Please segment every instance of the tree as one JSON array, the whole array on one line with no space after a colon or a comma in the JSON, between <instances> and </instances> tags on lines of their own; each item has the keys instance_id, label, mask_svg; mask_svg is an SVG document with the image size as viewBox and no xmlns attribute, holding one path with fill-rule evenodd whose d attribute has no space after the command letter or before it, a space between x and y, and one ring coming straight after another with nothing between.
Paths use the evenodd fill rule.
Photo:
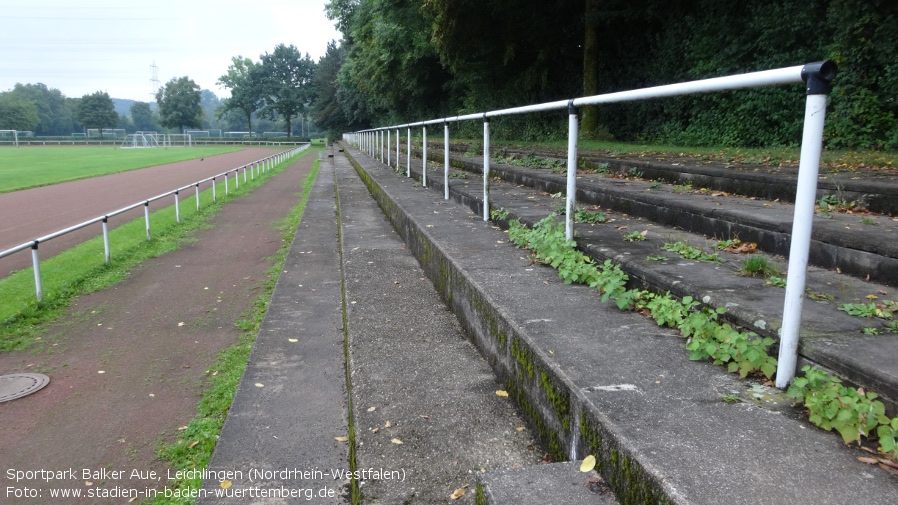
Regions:
<instances>
[{"instance_id":1,"label":"tree","mask_svg":"<svg viewBox=\"0 0 898 505\"><path fill-rule=\"evenodd\" d=\"M23 84L17 83L12 91L13 93L31 101L36 105L39 121L33 130L35 135L52 136L70 135L73 131L74 111L67 106L65 96L57 89L52 89L41 83L33 84Z\"/></svg>"},{"instance_id":2,"label":"tree","mask_svg":"<svg viewBox=\"0 0 898 505\"><path fill-rule=\"evenodd\" d=\"M260 87L265 106L260 113L264 116L273 119L280 117L285 121L288 137L292 135L292 127L293 119L306 112L313 97L313 91L311 85L311 80L315 70L315 64L308 55L302 56L294 45L279 44L271 54L267 53L261 55L261 70Z\"/></svg>"},{"instance_id":3,"label":"tree","mask_svg":"<svg viewBox=\"0 0 898 505\"><path fill-rule=\"evenodd\" d=\"M18 95L11 92L0 93L0 129L8 129L24 131L33 131L39 122L39 118L37 108L34 103Z\"/></svg>"},{"instance_id":4,"label":"tree","mask_svg":"<svg viewBox=\"0 0 898 505\"><path fill-rule=\"evenodd\" d=\"M102 92L98 91L92 94L82 96L78 107L77 114L78 121L86 128L98 128L101 137L104 128L115 128L119 121L118 114L115 112L113 103L107 92Z\"/></svg>"},{"instance_id":5,"label":"tree","mask_svg":"<svg viewBox=\"0 0 898 505\"><path fill-rule=\"evenodd\" d=\"M202 126L203 116L203 110L200 105L201 97L200 87L192 80L185 76L178 78L174 78L165 84L156 94L156 99L159 106L160 120L161 125L168 128L179 128L183 135L185 127L198 128Z\"/></svg>"},{"instance_id":6,"label":"tree","mask_svg":"<svg viewBox=\"0 0 898 505\"><path fill-rule=\"evenodd\" d=\"M311 109L313 119L318 126L327 130L331 138L350 126L346 115L340 102L337 78L343 62L343 53L342 48L337 46L336 41L330 41L327 46L326 54L319 61L312 82L315 93L315 98Z\"/></svg>"},{"instance_id":7,"label":"tree","mask_svg":"<svg viewBox=\"0 0 898 505\"><path fill-rule=\"evenodd\" d=\"M253 113L260 109L264 104L261 86L261 66L255 63L251 59L238 56L232 57L232 64L227 68L227 73L219 78L217 85L230 89L231 97L224 100L215 115L219 119L229 112L235 110L240 111L245 117L250 135L252 135L252 119Z\"/></svg>"},{"instance_id":8,"label":"tree","mask_svg":"<svg viewBox=\"0 0 898 505\"><path fill-rule=\"evenodd\" d=\"M158 128L154 114L149 103L145 102L134 102L131 106L130 111L133 125L136 131L156 131Z\"/></svg>"}]
</instances>

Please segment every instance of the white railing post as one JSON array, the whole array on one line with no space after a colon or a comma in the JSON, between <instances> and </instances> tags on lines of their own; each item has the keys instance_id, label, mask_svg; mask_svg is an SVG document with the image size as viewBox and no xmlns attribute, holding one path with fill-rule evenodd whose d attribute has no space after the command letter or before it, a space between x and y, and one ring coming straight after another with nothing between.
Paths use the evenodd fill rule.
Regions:
<instances>
[{"instance_id":1,"label":"white railing post","mask_svg":"<svg viewBox=\"0 0 898 505\"><path fill-rule=\"evenodd\" d=\"M830 83L836 72L835 64L830 61L806 65L801 74L806 83L807 96L792 230L786 288L775 386L781 389L786 389L794 377L796 368L800 325L816 196L818 174L822 148L823 134L828 93L831 89Z\"/></svg>"},{"instance_id":2,"label":"white railing post","mask_svg":"<svg viewBox=\"0 0 898 505\"><path fill-rule=\"evenodd\" d=\"M199 183L195 183L195 190L196 210L199 211L200 209L200 200Z\"/></svg>"},{"instance_id":3,"label":"white railing post","mask_svg":"<svg viewBox=\"0 0 898 505\"><path fill-rule=\"evenodd\" d=\"M407 140L408 144L407 161L407 177L411 178L411 152L412 148L411 137L411 129L409 126L407 129Z\"/></svg>"},{"instance_id":4,"label":"white railing post","mask_svg":"<svg viewBox=\"0 0 898 505\"><path fill-rule=\"evenodd\" d=\"M38 243L39 242L35 241L32 246L32 251L33 269L36 293L36 297L38 301L42 301L43 296L40 269L40 264L38 250Z\"/></svg>"},{"instance_id":5,"label":"white railing post","mask_svg":"<svg viewBox=\"0 0 898 505\"><path fill-rule=\"evenodd\" d=\"M391 133L389 129L387 129L386 132L386 152L387 160L386 164L389 166L387 167L391 166Z\"/></svg>"},{"instance_id":6,"label":"white railing post","mask_svg":"<svg viewBox=\"0 0 898 505\"><path fill-rule=\"evenodd\" d=\"M176 223L180 223L180 219L179 200L179 196L178 191L175 191L174 196L175 201L175 205Z\"/></svg>"},{"instance_id":7,"label":"white railing post","mask_svg":"<svg viewBox=\"0 0 898 505\"><path fill-rule=\"evenodd\" d=\"M384 163L385 157L384 149L385 141L385 133L383 130L379 130L380 144L379 142L380 154L380 159L381 163Z\"/></svg>"},{"instance_id":8,"label":"white railing post","mask_svg":"<svg viewBox=\"0 0 898 505\"><path fill-rule=\"evenodd\" d=\"M107 265L110 261L110 246L109 239L108 220L108 216L104 216L102 222L102 227L104 247L104 254L105 262Z\"/></svg>"},{"instance_id":9,"label":"white railing post","mask_svg":"<svg viewBox=\"0 0 898 505\"><path fill-rule=\"evenodd\" d=\"M399 172L401 168L401 160L400 156L401 152L400 137L400 131L397 127L395 134L396 140L396 171Z\"/></svg>"},{"instance_id":10,"label":"white railing post","mask_svg":"<svg viewBox=\"0 0 898 505\"><path fill-rule=\"evenodd\" d=\"M422 127L422 186L427 188L427 172L426 174L427 166L427 130L426 125Z\"/></svg>"},{"instance_id":11,"label":"white railing post","mask_svg":"<svg viewBox=\"0 0 898 505\"><path fill-rule=\"evenodd\" d=\"M489 188L490 182L489 178L490 168L490 140L489 117L484 116L484 125L483 166L483 221L489 221Z\"/></svg>"},{"instance_id":12,"label":"white railing post","mask_svg":"<svg viewBox=\"0 0 898 505\"><path fill-rule=\"evenodd\" d=\"M211 183L212 181L212 194L213 202L217 202L216 187L216 179L217 178L213 177Z\"/></svg>"},{"instance_id":13,"label":"white railing post","mask_svg":"<svg viewBox=\"0 0 898 505\"><path fill-rule=\"evenodd\" d=\"M150 220L149 209L149 201L146 201L144 205L145 227L147 241L151 240Z\"/></svg>"},{"instance_id":14,"label":"white railing post","mask_svg":"<svg viewBox=\"0 0 898 505\"><path fill-rule=\"evenodd\" d=\"M449 147L449 129L448 122L444 122L444 199L449 200L449 168L450 164Z\"/></svg>"},{"instance_id":15,"label":"white railing post","mask_svg":"<svg viewBox=\"0 0 898 505\"><path fill-rule=\"evenodd\" d=\"M566 207L565 230L566 240L573 240L573 233L574 221L576 210L576 184L577 162L578 122L578 112L571 102L568 107L569 123L568 150L567 165L567 184Z\"/></svg>"}]
</instances>

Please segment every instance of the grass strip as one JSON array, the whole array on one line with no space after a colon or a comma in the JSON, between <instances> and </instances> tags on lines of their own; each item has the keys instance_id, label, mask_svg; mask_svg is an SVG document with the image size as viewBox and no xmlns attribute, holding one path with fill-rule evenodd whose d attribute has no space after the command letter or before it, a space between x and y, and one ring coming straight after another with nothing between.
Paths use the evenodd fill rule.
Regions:
<instances>
[{"instance_id":1,"label":"grass strip","mask_svg":"<svg viewBox=\"0 0 898 505\"><path fill-rule=\"evenodd\" d=\"M180 202L180 225L175 221L175 209L173 205L151 213L151 240L147 242L143 217L137 218L110 231L111 262L105 263L102 236L96 237L40 263L44 300L36 302L32 267L18 271L0 281L0 353L26 349L34 343L43 329L41 325L59 317L75 297L100 290L124 279L130 270L145 260L176 249L182 244L191 241L195 231L208 227L208 222L226 202L248 193L286 165L282 165L253 179L242 182L236 190L232 179L229 183L229 194L225 196L224 181L216 183L217 201L213 203L211 187L200 193L200 211L196 210L195 195Z\"/></svg>"},{"instance_id":2,"label":"grass strip","mask_svg":"<svg viewBox=\"0 0 898 505\"><path fill-rule=\"evenodd\" d=\"M262 292L256 299L252 306L236 324L242 333L237 343L221 351L207 373L208 385L198 406L198 414L180 435L177 442L164 446L159 453L161 458L171 463L175 470L189 470L205 468L210 459L249 357L279 275L306 205L312 185L319 171L320 160L316 160L309 174L303 179L300 203L276 226L283 234L282 246L272 258L273 264L267 272L267 279L263 281ZM162 494L143 502L152 505L187 504L193 503L196 491L200 489L203 483L201 478L169 480L166 486L169 496Z\"/></svg>"},{"instance_id":3,"label":"grass strip","mask_svg":"<svg viewBox=\"0 0 898 505\"><path fill-rule=\"evenodd\" d=\"M121 149L113 147L25 147L17 149L5 149L0 160L0 193L2 193L122 172L242 150L242 146L199 146L182 149Z\"/></svg>"}]
</instances>

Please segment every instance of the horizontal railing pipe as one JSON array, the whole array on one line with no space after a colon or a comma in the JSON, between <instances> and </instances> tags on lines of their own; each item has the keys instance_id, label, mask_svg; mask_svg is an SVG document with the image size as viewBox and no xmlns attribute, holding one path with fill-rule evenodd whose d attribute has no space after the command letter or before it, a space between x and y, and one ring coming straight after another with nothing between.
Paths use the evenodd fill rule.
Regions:
<instances>
[{"instance_id":1,"label":"horizontal railing pipe","mask_svg":"<svg viewBox=\"0 0 898 505\"><path fill-rule=\"evenodd\" d=\"M197 210L200 210L200 198L199 185L211 181L214 201L216 189L215 184L218 177L225 177L226 193L227 191L227 174L234 172L236 185L239 189L239 172L242 167L244 171L244 182L246 182L246 172L247 164L161 194L145 199L133 204L37 238L5 250L0 251L0 259L31 248L34 272L36 296L39 302L43 299L43 290L41 281L38 248L39 244L69 233L79 230L100 222L103 226L102 235L104 239L104 256L107 264L110 260L110 251L108 231L108 219L139 207L144 207L144 215L147 240L151 240L150 216L149 207L150 203L173 195L175 195L176 221L180 223L179 201L178 196L180 192L194 187L196 200ZM254 177L256 165L260 168L259 176L263 171L267 172L282 160L285 160L309 148L310 143L299 143L299 146L275 155L268 156L252 163Z\"/></svg>"}]
</instances>

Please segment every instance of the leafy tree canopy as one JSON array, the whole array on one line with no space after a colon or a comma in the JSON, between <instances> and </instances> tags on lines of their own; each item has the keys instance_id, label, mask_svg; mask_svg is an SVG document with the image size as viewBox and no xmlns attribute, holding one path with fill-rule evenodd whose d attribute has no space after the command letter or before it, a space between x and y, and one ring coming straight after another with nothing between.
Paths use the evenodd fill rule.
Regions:
<instances>
[{"instance_id":1,"label":"leafy tree canopy","mask_svg":"<svg viewBox=\"0 0 898 505\"><path fill-rule=\"evenodd\" d=\"M0 93L0 129L9 130L33 131L39 123L39 119L37 108L34 103L17 94L10 92Z\"/></svg>"},{"instance_id":2,"label":"leafy tree canopy","mask_svg":"<svg viewBox=\"0 0 898 505\"><path fill-rule=\"evenodd\" d=\"M227 72L219 78L217 84L230 89L231 97L224 100L220 108L216 111L216 115L219 119L231 111L239 111L244 115L250 135L252 132L252 118L254 113L264 106L262 83L261 66L250 59L235 55L232 59L232 64L228 67Z\"/></svg>"},{"instance_id":3,"label":"leafy tree canopy","mask_svg":"<svg viewBox=\"0 0 898 505\"><path fill-rule=\"evenodd\" d=\"M306 114L314 95L311 85L312 77L315 70L315 64L307 54L303 57L295 46L281 44L276 46L273 52L261 55L260 86L264 107L261 112L262 116L273 119L279 117L285 122L288 136L292 136L293 122L298 116Z\"/></svg>"},{"instance_id":4,"label":"leafy tree canopy","mask_svg":"<svg viewBox=\"0 0 898 505\"><path fill-rule=\"evenodd\" d=\"M160 124L165 127L172 128L179 128L182 135L185 128L200 128L203 123L203 110L200 105L201 97L201 89L194 81L185 76L178 78L174 78L165 84L156 94L156 99L159 106Z\"/></svg>"},{"instance_id":5,"label":"leafy tree canopy","mask_svg":"<svg viewBox=\"0 0 898 505\"><path fill-rule=\"evenodd\" d=\"M115 111L113 102L107 92L102 92L98 91L94 93L82 96L78 107L77 114L78 121L86 128L95 128L99 129L102 136L102 129L114 128L118 125L119 121L118 115Z\"/></svg>"}]
</instances>

